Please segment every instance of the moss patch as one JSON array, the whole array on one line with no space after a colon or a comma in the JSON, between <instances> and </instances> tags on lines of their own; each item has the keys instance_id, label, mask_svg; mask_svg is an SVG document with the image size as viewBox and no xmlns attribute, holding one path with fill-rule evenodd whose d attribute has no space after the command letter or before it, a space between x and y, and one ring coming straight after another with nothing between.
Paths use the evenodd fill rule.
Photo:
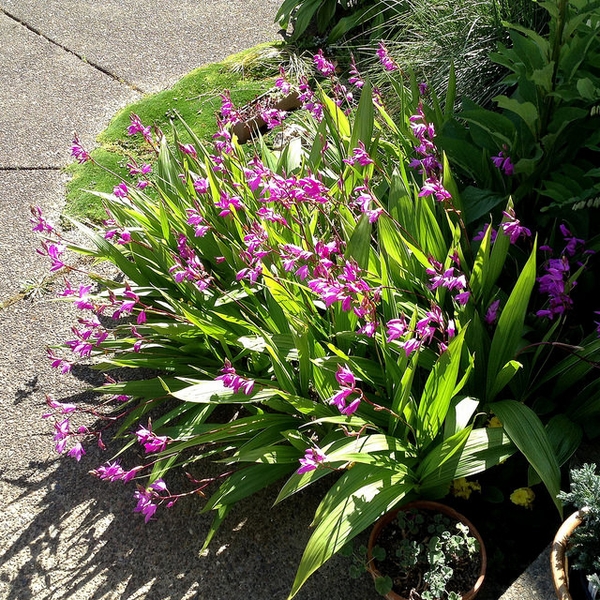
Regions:
<instances>
[{"instance_id":1,"label":"moss patch","mask_svg":"<svg viewBox=\"0 0 600 600\"><path fill-rule=\"evenodd\" d=\"M230 57L222 62L200 67L184 77L170 89L144 97L139 101L129 105L117 113L105 131L100 134L97 140L100 146L90 153L94 160L83 164L73 163L66 170L72 177L67 186L67 199L65 214L80 220L102 220L105 216L100 199L91 192L111 192L120 179L130 180L126 164L132 160L142 163L148 156L148 150L141 135L127 136L131 113L138 114L143 124L159 127L168 139L172 141L173 130L171 121L176 112L182 117L199 138L210 141L216 129L216 117L221 105L220 93L228 89L235 106L242 106L272 87L280 64L284 62L282 45L270 43L260 45ZM179 126L178 131L179 140L184 144L190 141L186 132ZM107 168L99 167L96 162Z\"/></svg>"}]
</instances>

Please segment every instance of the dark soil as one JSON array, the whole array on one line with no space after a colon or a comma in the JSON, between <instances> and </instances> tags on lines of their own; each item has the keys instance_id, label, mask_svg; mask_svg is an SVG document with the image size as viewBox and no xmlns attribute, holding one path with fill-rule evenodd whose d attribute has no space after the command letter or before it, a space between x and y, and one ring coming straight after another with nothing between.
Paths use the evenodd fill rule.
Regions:
<instances>
[{"instance_id":1,"label":"dark soil","mask_svg":"<svg viewBox=\"0 0 600 600\"><path fill-rule=\"evenodd\" d=\"M486 546L488 563L484 584L476 600L497 600L512 583L516 580L550 543L561 522L559 514L544 486L540 484L533 486L536 497L532 507L527 508L513 504L510 499L510 494L518 487L527 485L526 477L521 481L516 481L512 469L493 468L476 477L482 488L480 493L474 492L468 500L455 498L448 496L443 501L451 506L470 520L480 533Z\"/></svg>"}]
</instances>

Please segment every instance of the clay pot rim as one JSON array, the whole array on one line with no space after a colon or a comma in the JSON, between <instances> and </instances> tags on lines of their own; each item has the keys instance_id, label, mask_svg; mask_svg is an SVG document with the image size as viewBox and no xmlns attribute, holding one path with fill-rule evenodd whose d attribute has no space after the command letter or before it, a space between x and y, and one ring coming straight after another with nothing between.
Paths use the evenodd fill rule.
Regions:
<instances>
[{"instance_id":1,"label":"clay pot rim","mask_svg":"<svg viewBox=\"0 0 600 600\"><path fill-rule=\"evenodd\" d=\"M481 564L479 577L471 589L463 593L462 600L473 600L483 585L487 568L487 555L484 543L482 538L476 527L463 515L447 505L438 502L425 500L416 500L392 510L382 516L374 525L369 538L367 552L368 563L367 567L374 580L382 575L376 568L374 559L372 555L372 549L382 529L395 519L397 514L401 511L406 511L414 508L434 512L439 512L466 525L469 529L471 534L478 540L480 547ZM406 600L406 599L392 591L385 597L389 600Z\"/></svg>"},{"instance_id":2,"label":"clay pot rim","mask_svg":"<svg viewBox=\"0 0 600 600\"><path fill-rule=\"evenodd\" d=\"M551 549L550 556L550 565L553 583L557 598L560 600L572 600L569 590L569 586L568 569L566 559L566 551L569 539L575 529L581 524L585 517L587 510L585 508L573 513L563 521L554 538Z\"/></svg>"}]
</instances>

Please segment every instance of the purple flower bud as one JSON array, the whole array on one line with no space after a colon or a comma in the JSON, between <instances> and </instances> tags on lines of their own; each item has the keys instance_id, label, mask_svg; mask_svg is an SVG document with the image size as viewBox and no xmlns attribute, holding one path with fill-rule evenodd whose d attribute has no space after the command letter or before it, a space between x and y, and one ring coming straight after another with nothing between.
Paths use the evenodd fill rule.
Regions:
<instances>
[{"instance_id":1,"label":"purple flower bud","mask_svg":"<svg viewBox=\"0 0 600 600\"><path fill-rule=\"evenodd\" d=\"M321 48L313 58L315 66L320 73L324 76L327 77L335 75L335 65L324 57L322 49Z\"/></svg>"},{"instance_id":2,"label":"purple flower bud","mask_svg":"<svg viewBox=\"0 0 600 600\"><path fill-rule=\"evenodd\" d=\"M356 383L355 377L349 368L345 366L339 365L337 371L335 375L336 379L340 385L347 387L354 388Z\"/></svg>"},{"instance_id":3,"label":"purple flower bud","mask_svg":"<svg viewBox=\"0 0 600 600\"><path fill-rule=\"evenodd\" d=\"M377 55L383 67L388 71L395 71L399 69L398 65L394 61L390 56L388 51L383 42L379 42L378 50L377 51Z\"/></svg>"},{"instance_id":4,"label":"purple flower bud","mask_svg":"<svg viewBox=\"0 0 600 600\"><path fill-rule=\"evenodd\" d=\"M118 198L125 198L128 194L128 189L127 185L123 182L121 182L121 183L114 187L113 192L114 196Z\"/></svg>"},{"instance_id":5,"label":"purple flower bud","mask_svg":"<svg viewBox=\"0 0 600 600\"><path fill-rule=\"evenodd\" d=\"M72 142L71 151L71 156L75 158L80 164L82 164L90 160L90 155L82 146L77 134L75 134Z\"/></svg>"},{"instance_id":6,"label":"purple flower bud","mask_svg":"<svg viewBox=\"0 0 600 600\"><path fill-rule=\"evenodd\" d=\"M496 300L491 303L488 309L484 318L484 321L489 325L493 324L497 320L499 310L500 300Z\"/></svg>"}]
</instances>

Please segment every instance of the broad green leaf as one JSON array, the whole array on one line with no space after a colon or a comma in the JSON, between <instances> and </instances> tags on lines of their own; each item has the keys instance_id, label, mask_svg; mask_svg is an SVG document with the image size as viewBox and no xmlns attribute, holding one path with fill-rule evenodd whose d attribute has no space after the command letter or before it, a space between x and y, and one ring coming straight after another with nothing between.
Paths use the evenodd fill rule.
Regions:
<instances>
[{"instance_id":1,"label":"broad green leaf","mask_svg":"<svg viewBox=\"0 0 600 600\"><path fill-rule=\"evenodd\" d=\"M515 453L516 448L502 428L477 428L472 431L458 459L458 463L455 468L455 478L468 477L484 471L502 462ZM451 461L445 465L446 469L451 468Z\"/></svg>"},{"instance_id":2,"label":"broad green leaf","mask_svg":"<svg viewBox=\"0 0 600 600\"><path fill-rule=\"evenodd\" d=\"M489 260L484 271L485 281L483 289L483 298L489 301L489 297L492 292L493 287L503 270L510 246L510 238L500 229L493 244ZM512 201L509 201L508 208L512 207ZM503 216L503 222L507 220L507 216Z\"/></svg>"},{"instance_id":3,"label":"broad green leaf","mask_svg":"<svg viewBox=\"0 0 600 600\"><path fill-rule=\"evenodd\" d=\"M180 452L187 449L205 444L231 442L239 444L255 435L266 428L278 426L283 430L300 427L301 421L297 418L284 414L264 413L240 418L230 423L220 425L212 424L203 424L197 428L198 432L188 439L176 444L169 446L169 451Z\"/></svg>"},{"instance_id":4,"label":"broad green leaf","mask_svg":"<svg viewBox=\"0 0 600 600\"><path fill-rule=\"evenodd\" d=\"M526 28L517 24L511 23L509 27L527 37L537 46L539 55L549 61L551 49L549 41L532 29Z\"/></svg>"},{"instance_id":5,"label":"broad green leaf","mask_svg":"<svg viewBox=\"0 0 600 600\"><path fill-rule=\"evenodd\" d=\"M295 16L293 31L291 39L296 40L304 33L314 15L322 3L322 0L307 0L302 3L298 11ZM298 5L298 2L294 3Z\"/></svg>"},{"instance_id":6,"label":"broad green leaf","mask_svg":"<svg viewBox=\"0 0 600 600\"><path fill-rule=\"evenodd\" d=\"M553 397L559 397L583 379L591 370L595 368L594 364L600 359L600 339L594 333L582 342L582 349L564 359L547 372L540 383L545 383L555 378L557 378L552 391Z\"/></svg>"},{"instance_id":7,"label":"broad green leaf","mask_svg":"<svg viewBox=\"0 0 600 600\"><path fill-rule=\"evenodd\" d=\"M515 360L509 360L502 368L498 374L493 388L491 392L491 398L495 397L513 378L523 365L519 362Z\"/></svg>"},{"instance_id":8,"label":"broad green leaf","mask_svg":"<svg viewBox=\"0 0 600 600\"><path fill-rule=\"evenodd\" d=\"M334 101L325 94L321 94L320 97L323 103L325 110L326 118L331 121L331 126L343 137L349 137L351 132L349 120L342 110L337 105Z\"/></svg>"},{"instance_id":9,"label":"broad green leaf","mask_svg":"<svg viewBox=\"0 0 600 600\"><path fill-rule=\"evenodd\" d=\"M496 101L499 107L517 114L525 123L535 138L537 135L537 131L539 124L539 115L537 109L533 103L529 102L520 102L513 98L509 98L505 96L497 96L492 100Z\"/></svg>"},{"instance_id":10,"label":"broad green leaf","mask_svg":"<svg viewBox=\"0 0 600 600\"><path fill-rule=\"evenodd\" d=\"M416 472L416 476L420 482L420 486L421 491L428 489L438 489L442 487L447 487L456 477L454 473L451 473L443 469L444 464L449 461L454 456L459 456L471 432L471 427L467 427L445 439L439 444L431 449L423 459L420 464Z\"/></svg>"},{"instance_id":11,"label":"broad green leaf","mask_svg":"<svg viewBox=\"0 0 600 600\"><path fill-rule=\"evenodd\" d=\"M454 114L454 106L456 98L456 78L454 62L452 60L450 63L450 69L448 79L448 84L445 101L444 110L444 117L448 119Z\"/></svg>"},{"instance_id":12,"label":"broad green leaf","mask_svg":"<svg viewBox=\"0 0 600 600\"><path fill-rule=\"evenodd\" d=\"M275 22L278 22L284 29L288 29L287 28L291 14L294 8L299 4L299 0L284 0L279 9L275 17Z\"/></svg>"},{"instance_id":13,"label":"broad green leaf","mask_svg":"<svg viewBox=\"0 0 600 600\"><path fill-rule=\"evenodd\" d=\"M396 438L380 434L371 434L355 438L337 440L322 448L326 456L325 464L331 464L349 462L372 464L394 470L406 472L406 464L414 463L414 452L412 448L403 444Z\"/></svg>"},{"instance_id":14,"label":"broad green leaf","mask_svg":"<svg viewBox=\"0 0 600 600\"><path fill-rule=\"evenodd\" d=\"M515 452L516 448L502 428L479 428L471 430L466 442L459 451L448 456L444 462L435 469L429 477L421 482L419 487L420 493L439 497L439 493L447 492L447 483L457 478L473 476L503 462Z\"/></svg>"},{"instance_id":15,"label":"broad green leaf","mask_svg":"<svg viewBox=\"0 0 600 600\"><path fill-rule=\"evenodd\" d=\"M538 416L529 407L514 400L507 400L491 404L490 408L501 421L506 432L512 441L523 454L535 470L546 487L557 508L562 516L562 505L556 498L560 490L560 471L556 455L549 440L545 429Z\"/></svg>"},{"instance_id":16,"label":"broad green leaf","mask_svg":"<svg viewBox=\"0 0 600 600\"><path fill-rule=\"evenodd\" d=\"M372 226L367 215L363 214L359 219L348 242L345 257L346 259L353 258L361 269L367 269L369 264L369 254L371 249L370 244L371 238Z\"/></svg>"},{"instance_id":17,"label":"broad green leaf","mask_svg":"<svg viewBox=\"0 0 600 600\"><path fill-rule=\"evenodd\" d=\"M462 111L458 116L480 127L492 136L501 144L506 144L511 147L515 136L515 127L511 120L501 114L479 108Z\"/></svg>"},{"instance_id":18,"label":"broad green leaf","mask_svg":"<svg viewBox=\"0 0 600 600\"><path fill-rule=\"evenodd\" d=\"M331 473L332 469L337 469L348 463L370 464L376 467L384 467L393 471L407 473L407 469L415 462L415 451L411 446L402 444L399 439L381 434L374 434L355 438L343 438L324 445L321 449L326 456L323 468L301 474L294 473L281 490L275 503L279 503L286 498L306 487L323 476ZM324 422L329 421L325 419L317 422ZM339 419L332 422L341 422Z\"/></svg>"},{"instance_id":19,"label":"broad green leaf","mask_svg":"<svg viewBox=\"0 0 600 600\"><path fill-rule=\"evenodd\" d=\"M583 432L581 427L575 423L567 416L563 414L558 414L551 418L545 427L548 439L555 455L559 466L564 465L571 457L579 447L583 436ZM541 481L530 465L528 480L528 485L533 485Z\"/></svg>"},{"instance_id":20,"label":"broad green leaf","mask_svg":"<svg viewBox=\"0 0 600 600\"><path fill-rule=\"evenodd\" d=\"M201 553L208 548L209 545L220 526L231 509L231 505L223 505L216 509L216 514L210 527L206 537L203 545L200 551Z\"/></svg>"},{"instance_id":21,"label":"broad green leaf","mask_svg":"<svg viewBox=\"0 0 600 600\"><path fill-rule=\"evenodd\" d=\"M273 445L247 450L241 449L230 458L224 459L218 462L228 463L246 462L250 463L254 462L262 464L294 464L297 468L299 458L303 455L297 449L286 445Z\"/></svg>"},{"instance_id":22,"label":"broad green leaf","mask_svg":"<svg viewBox=\"0 0 600 600\"><path fill-rule=\"evenodd\" d=\"M354 6L352 13L338 20L330 32L326 42L333 43L361 23L364 22L364 16L368 13L369 7L365 7L364 9L360 9L358 6Z\"/></svg>"},{"instance_id":23,"label":"broad green leaf","mask_svg":"<svg viewBox=\"0 0 600 600\"><path fill-rule=\"evenodd\" d=\"M401 424L401 420L394 415L403 415L410 400L415 375L417 371L419 357L418 353L414 353L410 360L403 361L406 365L404 372L400 378L399 383L397 378L393 379L396 381L393 399L392 409L392 413L389 418L389 430L391 434L396 434L397 429Z\"/></svg>"},{"instance_id":24,"label":"broad green leaf","mask_svg":"<svg viewBox=\"0 0 600 600\"><path fill-rule=\"evenodd\" d=\"M209 500L203 508L201 512L203 513L229 505L234 504L242 499L247 497L260 490L265 488L290 472L296 466L288 464L255 464L241 469L229 476L219 489Z\"/></svg>"},{"instance_id":25,"label":"broad green leaf","mask_svg":"<svg viewBox=\"0 0 600 600\"><path fill-rule=\"evenodd\" d=\"M266 388L249 395L241 393L234 393L233 389L224 386L222 380L209 380L197 382L196 384L174 392L171 394L175 397L186 402L199 403L234 403L259 402L274 397L281 396L282 392L278 390Z\"/></svg>"},{"instance_id":26,"label":"broad green leaf","mask_svg":"<svg viewBox=\"0 0 600 600\"><path fill-rule=\"evenodd\" d=\"M450 408L444 421L444 438L447 438L464 429L468 426L479 405L479 400L471 397L459 398L453 399Z\"/></svg>"},{"instance_id":27,"label":"broad green leaf","mask_svg":"<svg viewBox=\"0 0 600 600\"><path fill-rule=\"evenodd\" d=\"M469 282L474 298L479 299L482 295L485 278L485 274L487 270L487 265L489 260L491 243L491 234L492 228L490 225L482 239L473 264L471 275Z\"/></svg>"},{"instance_id":28,"label":"broad green leaf","mask_svg":"<svg viewBox=\"0 0 600 600\"><path fill-rule=\"evenodd\" d=\"M506 197L490 190L480 189L472 186L468 186L462 191L461 195L464 211L464 217L466 225L472 223L491 212L498 204L506 201Z\"/></svg>"}]
</instances>

